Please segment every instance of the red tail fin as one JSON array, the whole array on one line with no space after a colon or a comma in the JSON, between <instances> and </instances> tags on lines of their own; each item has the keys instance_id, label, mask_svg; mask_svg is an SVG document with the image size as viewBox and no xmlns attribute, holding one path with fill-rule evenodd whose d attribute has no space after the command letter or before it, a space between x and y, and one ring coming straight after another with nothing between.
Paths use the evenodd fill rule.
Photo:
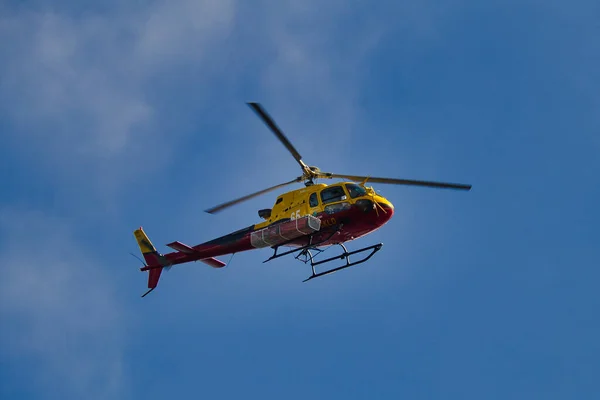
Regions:
<instances>
[{"instance_id":1,"label":"red tail fin","mask_svg":"<svg viewBox=\"0 0 600 400\"><path fill-rule=\"evenodd\" d=\"M151 269L149 271L148 282L148 286L149 290L140 297L144 297L153 290L155 289L158 284L163 267L159 267L161 268L157 268Z\"/></svg>"}]
</instances>

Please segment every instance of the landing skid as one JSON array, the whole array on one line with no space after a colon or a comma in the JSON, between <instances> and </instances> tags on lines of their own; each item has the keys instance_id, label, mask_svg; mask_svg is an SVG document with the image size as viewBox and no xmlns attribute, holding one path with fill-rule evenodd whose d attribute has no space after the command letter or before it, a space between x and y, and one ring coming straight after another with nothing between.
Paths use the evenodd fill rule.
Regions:
<instances>
[{"instance_id":1,"label":"landing skid","mask_svg":"<svg viewBox=\"0 0 600 400\"><path fill-rule=\"evenodd\" d=\"M323 260L314 263L314 259L309 249L305 250L308 258L304 263L310 262L312 269L312 275L302 282L306 282L312 279L330 274L362 263L368 260L383 247L383 243L380 243L357 250L350 252L348 252L345 246L341 243L338 245L343 248L344 252L339 255ZM346 264L320 273L316 273L315 266L333 261L339 259L346 259ZM371 251L368 255L358 261L350 262L350 255L361 253L369 250Z\"/></svg>"},{"instance_id":2,"label":"landing skid","mask_svg":"<svg viewBox=\"0 0 600 400\"><path fill-rule=\"evenodd\" d=\"M302 282L306 282L312 279L333 273L362 263L367 261L377 252L383 247L383 242L357 250L349 252L342 242L338 244L343 249L343 253L336 256L325 259L326 260L315 261L315 257L324 251L318 248L319 245L328 241L334 235L340 231L337 229L327 238L316 243L312 243L313 236L309 236L309 242L307 245L278 254L277 251L281 245L273 247L274 253L271 257L263 262L264 263L283 256L298 252L294 258L304 263L310 263L313 274ZM315 266L331 262L339 259L345 259L347 264L322 272L316 273ZM365 252L370 251L368 255L357 261L351 262L349 256Z\"/></svg>"}]
</instances>

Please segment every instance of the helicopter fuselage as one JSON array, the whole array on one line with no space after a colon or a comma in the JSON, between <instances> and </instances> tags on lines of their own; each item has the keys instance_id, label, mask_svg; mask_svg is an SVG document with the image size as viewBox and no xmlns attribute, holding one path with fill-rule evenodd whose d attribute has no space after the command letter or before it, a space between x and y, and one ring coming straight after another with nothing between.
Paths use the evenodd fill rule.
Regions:
<instances>
[{"instance_id":1,"label":"helicopter fuselage","mask_svg":"<svg viewBox=\"0 0 600 400\"><path fill-rule=\"evenodd\" d=\"M370 187L365 187L352 182L342 182L330 185L316 184L285 193L279 196L265 221L195 246L189 247L179 242L174 242L166 245L178 250L164 255L164 260L170 265L178 264L256 249L251 240L252 233L310 215L320 220L320 231L299 237L284 245L292 247L299 247L307 245L310 237L311 243L318 243L319 248L355 240L379 229L391 219L394 213L394 207L390 201L379 195ZM147 269L160 266L147 266Z\"/></svg>"}]
</instances>

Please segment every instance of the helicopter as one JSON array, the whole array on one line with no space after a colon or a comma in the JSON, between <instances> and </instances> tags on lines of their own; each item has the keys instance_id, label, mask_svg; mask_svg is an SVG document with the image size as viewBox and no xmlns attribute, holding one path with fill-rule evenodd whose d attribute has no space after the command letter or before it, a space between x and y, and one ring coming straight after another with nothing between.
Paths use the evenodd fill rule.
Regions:
<instances>
[{"instance_id":1,"label":"helicopter","mask_svg":"<svg viewBox=\"0 0 600 400\"><path fill-rule=\"evenodd\" d=\"M348 252L345 243L361 238L379 229L394 216L394 206L390 201L379 194L366 182L464 190L470 190L472 185L452 183L339 174L320 171L319 167L307 165L298 152L272 118L259 103L249 102L249 106L271 130L300 166L302 174L294 179L215 206L204 211L215 214L240 203L295 183L303 183L304 187L278 195L272 208L258 210L258 215L264 221L200 244L192 246L176 241L165 245L175 251L164 254L158 252L142 228L136 229L134 235L145 262L138 258L145 265L139 269L148 272L148 289L141 297L145 297L157 287L163 269L180 264L198 261L215 268L222 268L227 264L215 257L256 249L271 247L273 255L264 262L296 253L294 258L311 266L312 273L304 282L366 262L383 247L383 242ZM341 254L322 260L318 257L325 249L336 245L342 248ZM341 266L318 272L314 268L337 260L346 260ZM341 179L344 181L331 184L317 183L317 179ZM362 258L352 262L349 257L360 254Z\"/></svg>"}]
</instances>

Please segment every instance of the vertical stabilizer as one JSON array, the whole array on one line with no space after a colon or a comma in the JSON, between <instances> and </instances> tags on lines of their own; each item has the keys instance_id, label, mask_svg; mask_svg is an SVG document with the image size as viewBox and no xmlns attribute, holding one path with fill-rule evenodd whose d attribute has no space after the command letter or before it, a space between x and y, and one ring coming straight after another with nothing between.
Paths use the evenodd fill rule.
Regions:
<instances>
[{"instance_id":1,"label":"vertical stabilizer","mask_svg":"<svg viewBox=\"0 0 600 400\"><path fill-rule=\"evenodd\" d=\"M148 286L149 290L141 297L143 297L152 291L158 284L164 265L162 261L162 254L159 253L153 245L150 240L141 227L133 232L147 266L144 268L147 268L149 273L148 280Z\"/></svg>"}]
</instances>

